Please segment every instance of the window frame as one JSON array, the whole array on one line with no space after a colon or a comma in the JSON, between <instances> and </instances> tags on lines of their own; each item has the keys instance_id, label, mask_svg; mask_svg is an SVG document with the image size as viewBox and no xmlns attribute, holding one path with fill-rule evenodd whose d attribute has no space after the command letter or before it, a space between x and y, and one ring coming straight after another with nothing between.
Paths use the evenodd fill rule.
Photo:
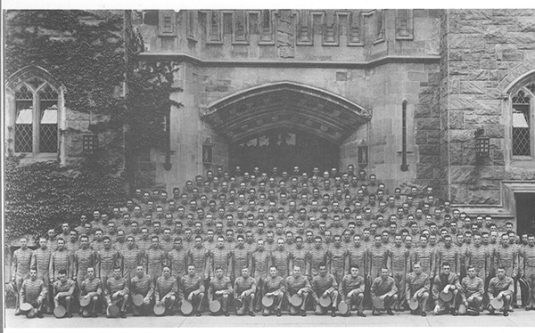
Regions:
<instances>
[{"instance_id":1,"label":"window frame","mask_svg":"<svg viewBox=\"0 0 535 333\"><path fill-rule=\"evenodd\" d=\"M515 89L512 90L509 96L509 116L510 121L508 124L509 129L510 151L510 158L512 163L516 162L531 161L535 161L535 92L532 92L526 87L532 83L535 83L535 78L532 78L532 80L525 81ZM529 119L527 119L530 131L529 135L530 139L530 155L513 155L513 118L514 106L513 100L521 90L529 100Z\"/></svg>"},{"instance_id":2,"label":"window frame","mask_svg":"<svg viewBox=\"0 0 535 333\"><path fill-rule=\"evenodd\" d=\"M46 70L36 66L28 66L11 75L6 82L5 97L5 110L4 117L6 133L5 137L6 153L21 157L21 163L26 163L57 160L63 165L65 164L65 139L63 133L65 129L66 119L64 103L64 94L66 90L64 86L56 81ZM20 89L23 84L32 94L32 152L15 152L15 129L17 117L17 103L16 92ZM57 95L57 148L55 152L40 152L41 124L43 114L43 110L41 110L40 93L49 86ZM38 78L42 82L36 87L28 82Z\"/></svg>"}]
</instances>

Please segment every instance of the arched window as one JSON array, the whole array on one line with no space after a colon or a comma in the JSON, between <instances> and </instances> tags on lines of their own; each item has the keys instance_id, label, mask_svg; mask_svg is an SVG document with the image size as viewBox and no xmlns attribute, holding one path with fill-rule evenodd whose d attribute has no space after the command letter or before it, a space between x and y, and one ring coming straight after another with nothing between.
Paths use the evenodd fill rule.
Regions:
<instances>
[{"instance_id":1,"label":"arched window","mask_svg":"<svg viewBox=\"0 0 535 333\"><path fill-rule=\"evenodd\" d=\"M62 150L61 136L59 133L65 120L62 104L64 87L55 80L50 74L40 67L29 66L12 75L6 82L6 111L7 147L11 152L24 155L31 159L55 159L59 157L61 161L64 156L57 156Z\"/></svg>"},{"instance_id":2,"label":"arched window","mask_svg":"<svg viewBox=\"0 0 535 333\"><path fill-rule=\"evenodd\" d=\"M535 157L535 132L534 128L535 120L534 114L535 88L535 82L519 87L512 97L512 151L513 158L518 157Z\"/></svg>"}]
</instances>

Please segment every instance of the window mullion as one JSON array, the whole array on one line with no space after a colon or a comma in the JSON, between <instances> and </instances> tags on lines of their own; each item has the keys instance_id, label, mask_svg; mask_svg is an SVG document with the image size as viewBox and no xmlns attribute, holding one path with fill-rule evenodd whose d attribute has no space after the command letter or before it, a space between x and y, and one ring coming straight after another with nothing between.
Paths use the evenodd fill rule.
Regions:
<instances>
[{"instance_id":1,"label":"window mullion","mask_svg":"<svg viewBox=\"0 0 535 333\"><path fill-rule=\"evenodd\" d=\"M40 108L40 101L38 92L34 92L33 95L33 150L33 154L39 154L40 134L40 125L41 121Z\"/></svg>"}]
</instances>

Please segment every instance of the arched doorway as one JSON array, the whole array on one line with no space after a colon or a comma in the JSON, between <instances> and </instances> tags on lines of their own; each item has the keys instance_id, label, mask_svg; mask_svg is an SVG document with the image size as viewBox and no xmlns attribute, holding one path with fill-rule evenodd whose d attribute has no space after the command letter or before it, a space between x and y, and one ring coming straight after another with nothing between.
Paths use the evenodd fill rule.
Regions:
<instances>
[{"instance_id":1,"label":"arched doorway","mask_svg":"<svg viewBox=\"0 0 535 333\"><path fill-rule=\"evenodd\" d=\"M359 105L343 97L324 90L291 82L278 82L248 89L226 97L209 106L201 116L217 133L226 139L229 149L229 168L239 165L245 171L251 170L255 165L264 170L269 170L274 166L288 170L297 165L304 171L309 172L315 165L321 169L338 167L340 158L339 153L340 144L363 124L371 120L371 114Z\"/></svg>"},{"instance_id":2,"label":"arched doorway","mask_svg":"<svg viewBox=\"0 0 535 333\"><path fill-rule=\"evenodd\" d=\"M252 171L257 165L262 172L270 172L275 165L282 171L291 171L294 166L298 166L301 171L311 173L313 167L319 167L320 171L333 168L338 168L339 158L339 146L330 141L309 133L302 131L295 131L284 129L274 129L254 136L248 139L234 143L229 148L229 164L230 170L234 170L235 166L239 165L243 171Z\"/></svg>"}]
</instances>

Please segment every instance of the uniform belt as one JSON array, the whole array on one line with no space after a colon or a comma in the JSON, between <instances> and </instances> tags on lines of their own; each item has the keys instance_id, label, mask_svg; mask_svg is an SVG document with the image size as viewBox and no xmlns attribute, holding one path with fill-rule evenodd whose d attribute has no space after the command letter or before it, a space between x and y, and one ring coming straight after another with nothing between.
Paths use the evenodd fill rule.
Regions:
<instances>
[{"instance_id":1,"label":"uniform belt","mask_svg":"<svg viewBox=\"0 0 535 333\"><path fill-rule=\"evenodd\" d=\"M530 267L535 267L535 258L526 258L526 265Z\"/></svg>"}]
</instances>

